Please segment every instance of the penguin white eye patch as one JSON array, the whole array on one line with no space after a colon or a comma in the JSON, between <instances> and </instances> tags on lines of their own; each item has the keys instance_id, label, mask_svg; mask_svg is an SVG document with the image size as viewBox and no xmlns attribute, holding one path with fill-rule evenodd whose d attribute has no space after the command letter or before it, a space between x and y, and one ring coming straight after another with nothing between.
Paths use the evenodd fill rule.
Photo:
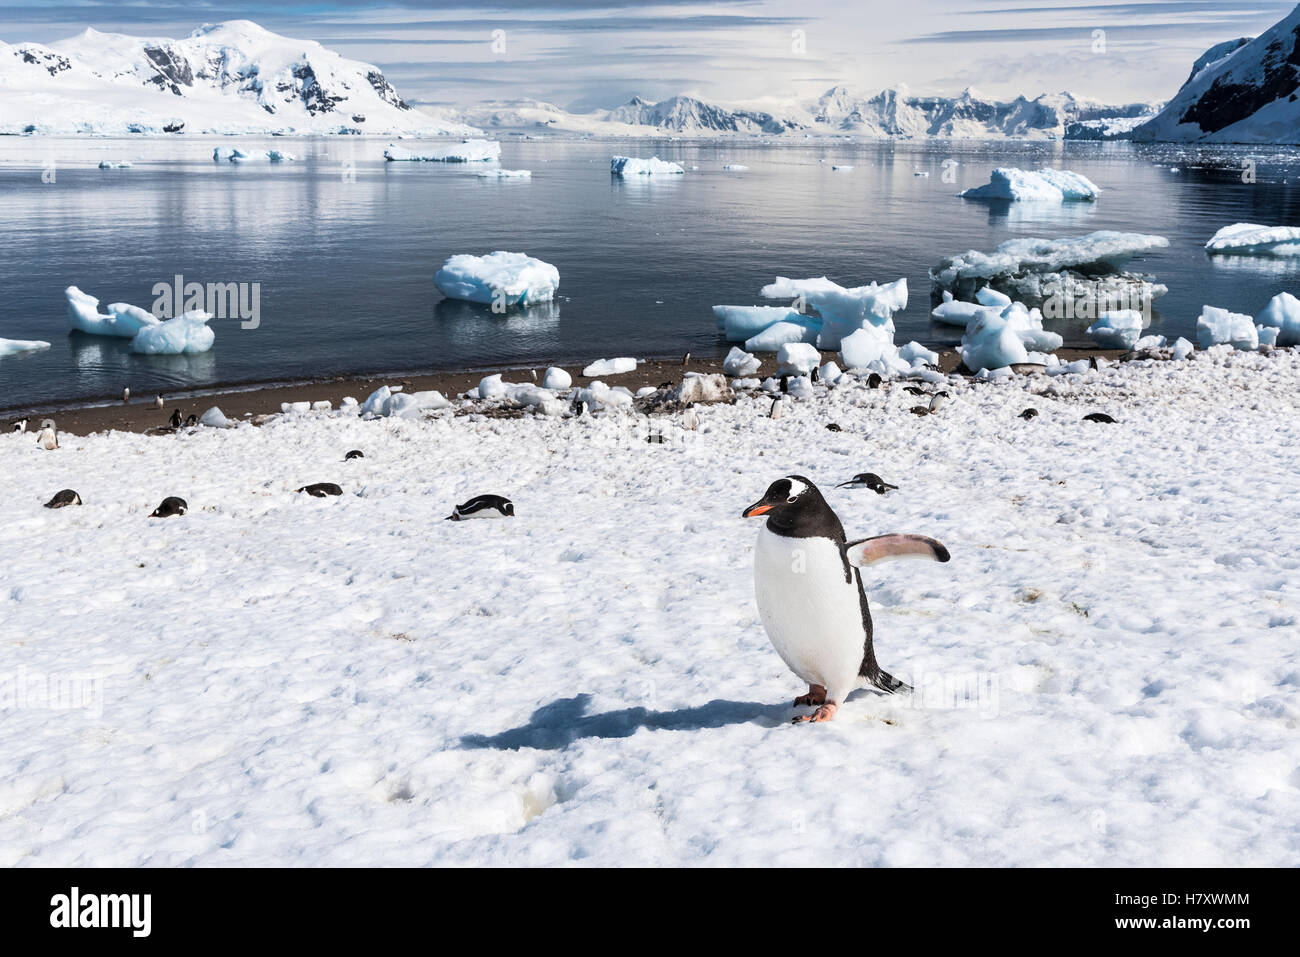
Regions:
<instances>
[{"instance_id":1,"label":"penguin white eye patch","mask_svg":"<svg viewBox=\"0 0 1300 957\"><path fill-rule=\"evenodd\" d=\"M864 539L846 544L845 551L850 564L859 567L890 559L919 558L942 562L949 561L950 555L946 547L936 540L925 536L901 534L891 534Z\"/></svg>"}]
</instances>

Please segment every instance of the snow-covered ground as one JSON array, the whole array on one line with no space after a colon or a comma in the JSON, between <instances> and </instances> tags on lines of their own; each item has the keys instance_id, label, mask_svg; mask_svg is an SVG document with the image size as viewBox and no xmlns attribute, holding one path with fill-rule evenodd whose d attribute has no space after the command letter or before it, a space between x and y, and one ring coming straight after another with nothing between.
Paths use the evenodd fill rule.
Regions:
<instances>
[{"instance_id":1,"label":"snow-covered ground","mask_svg":"<svg viewBox=\"0 0 1300 957\"><path fill-rule=\"evenodd\" d=\"M63 436L60 450L40 451L31 435L0 435L0 642L0 865L484 864L1291 865L1300 853L1300 610L1294 530L1300 520L1300 353L1246 354L1223 347L1185 362L1127 363L1080 375L952 384L941 412L917 417L901 387L839 386L767 419L768 399L696 408L697 431L670 417L384 418L325 412L174 436ZM755 610L750 571L757 525L738 516L777 477L794 471L817 481L853 537L895 531L934 535L952 550L952 563L881 564L866 570L881 665L916 684L917 694L887 698L859 691L828 725L791 726L791 698L804 690L770 647ZM510 495L517 518L463 523L443 522L453 505L481 492ZM901 486L887 496L832 487L865 469ZM34 696L62 681L86 696L50 710ZM168 494L188 500L188 515L155 521L145 517ZM295 496L292 489L322 480L343 486L342 498ZM85 505L48 511L41 504L64 486L78 490ZM1080 422L1092 410L1110 412L1118 424Z\"/></svg>"}]
</instances>

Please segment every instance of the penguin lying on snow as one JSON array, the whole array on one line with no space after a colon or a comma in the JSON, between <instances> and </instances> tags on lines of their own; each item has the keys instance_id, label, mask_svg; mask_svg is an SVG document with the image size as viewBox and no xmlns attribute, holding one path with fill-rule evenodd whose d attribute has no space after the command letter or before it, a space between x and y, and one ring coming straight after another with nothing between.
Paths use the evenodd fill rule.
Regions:
<instances>
[{"instance_id":1,"label":"penguin lying on snow","mask_svg":"<svg viewBox=\"0 0 1300 957\"><path fill-rule=\"evenodd\" d=\"M867 488L882 496L891 490L897 490L898 486L885 482L875 473L857 473L850 481L838 484L835 488Z\"/></svg>"},{"instance_id":2,"label":"penguin lying on snow","mask_svg":"<svg viewBox=\"0 0 1300 957\"><path fill-rule=\"evenodd\" d=\"M795 705L813 705L818 710L794 720L818 722L830 720L849 693L864 681L887 693L911 688L880 668L874 655L872 618L858 568L884 559L913 556L947 563L950 552L937 540L915 535L887 535L849 542L840 521L810 479L794 475L774 481L762 498L743 511L742 517L767 516L755 546L754 579L758 611L772 644L789 668L810 687L807 694L795 699Z\"/></svg>"},{"instance_id":3,"label":"penguin lying on snow","mask_svg":"<svg viewBox=\"0 0 1300 957\"><path fill-rule=\"evenodd\" d=\"M11 426L11 430L21 434L26 432L28 423L28 419L25 417L14 421Z\"/></svg>"},{"instance_id":4,"label":"penguin lying on snow","mask_svg":"<svg viewBox=\"0 0 1300 957\"><path fill-rule=\"evenodd\" d=\"M174 496L170 496L165 498L157 508L150 515L151 518L176 516L185 514L188 510L188 506L185 500Z\"/></svg>"},{"instance_id":5,"label":"penguin lying on snow","mask_svg":"<svg viewBox=\"0 0 1300 957\"><path fill-rule=\"evenodd\" d=\"M354 449L349 451L345 454L345 461L362 458L365 457L363 451Z\"/></svg>"},{"instance_id":6,"label":"penguin lying on snow","mask_svg":"<svg viewBox=\"0 0 1300 957\"><path fill-rule=\"evenodd\" d=\"M338 496L342 495L342 488L336 484L327 482L323 483L317 483L301 487L295 490L296 494L305 492L314 497Z\"/></svg>"},{"instance_id":7,"label":"penguin lying on snow","mask_svg":"<svg viewBox=\"0 0 1300 957\"><path fill-rule=\"evenodd\" d=\"M63 489L56 493L49 502L45 503L44 507L54 509L70 506L81 506L82 502L77 492L71 489Z\"/></svg>"},{"instance_id":8,"label":"penguin lying on snow","mask_svg":"<svg viewBox=\"0 0 1300 957\"><path fill-rule=\"evenodd\" d=\"M1087 421L1101 423L1114 423L1117 421L1108 414L1100 412L1094 412L1084 416L1082 421Z\"/></svg>"},{"instance_id":9,"label":"penguin lying on snow","mask_svg":"<svg viewBox=\"0 0 1300 957\"><path fill-rule=\"evenodd\" d=\"M513 517L515 513L513 504L509 499L496 495L487 494L473 497L463 504L457 505L451 515L447 516L448 520L460 521L475 518Z\"/></svg>"}]
</instances>

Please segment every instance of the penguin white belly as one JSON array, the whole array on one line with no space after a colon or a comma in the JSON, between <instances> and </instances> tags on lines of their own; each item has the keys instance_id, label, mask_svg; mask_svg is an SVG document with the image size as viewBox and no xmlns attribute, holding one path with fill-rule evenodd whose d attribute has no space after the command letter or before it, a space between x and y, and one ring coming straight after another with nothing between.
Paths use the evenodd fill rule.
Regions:
<instances>
[{"instance_id":1,"label":"penguin white belly","mask_svg":"<svg viewBox=\"0 0 1300 957\"><path fill-rule=\"evenodd\" d=\"M845 568L838 546L828 538L789 538L775 534L764 525L758 534L754 564L755 593L760 616L774 648L794 673L804 681L826 687L829 699L839 704L855 686L864 651L864 634L856 580L846 581Z\"/></svg>"}]
</instances>

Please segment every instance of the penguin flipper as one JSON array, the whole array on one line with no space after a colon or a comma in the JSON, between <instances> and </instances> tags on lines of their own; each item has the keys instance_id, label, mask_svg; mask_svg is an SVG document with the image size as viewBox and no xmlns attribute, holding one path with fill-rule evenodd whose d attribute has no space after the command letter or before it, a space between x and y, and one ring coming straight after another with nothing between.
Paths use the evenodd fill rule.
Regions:
<instances>
[{"instance_id":1,"label":"penguin flipper","mask_svg":"<svg viewBox=\"0 0 1300 957\"><path fill-rule=\"evenodd\" d=\"M875 676L862 675L875 687L886 694L906 693L914 690L911 685L882 670L877 670Z\"/></svg>"},{"instance_id":2,"label":"penguin flipper","mask_svg":"<svg viewBox=\"0 0 1300 957\"><path fill-rule=\"evenodd\" d=\"M917 535L891 534L854 541L845 545L845 553L851 565L862 567L883 560L899 558L922 558L942 562L950 561L950 554L943 544L932 538Z\"/></svg>"}]
</instances>

